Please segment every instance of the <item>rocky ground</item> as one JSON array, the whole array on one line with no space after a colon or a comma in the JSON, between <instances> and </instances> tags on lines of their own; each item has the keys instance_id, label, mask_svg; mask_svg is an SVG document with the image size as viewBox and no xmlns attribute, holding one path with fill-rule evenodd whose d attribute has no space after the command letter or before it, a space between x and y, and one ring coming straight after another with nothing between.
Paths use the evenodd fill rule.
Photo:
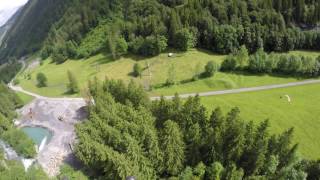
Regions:
<instances>
[{"instance_id":1,"label":"rocky ground","mask_svg":"<svg viewBox=\"0 0 320 180\"><path fill-rule=\"evenodd\" d=\"M78 99L69 99L61 100L46 98L37 98L32 102L21 109L19 112L21 115L16 124L21 127L28 126L40 126L48 129L53 132L53 136L51 140L38 155L36 159L43 168L46 173L50 176L56 176L59 172L59 167L65 162L70 163L74 163L75 160L73 155L72 148L76 138L74 125L82 121L86 118L86 113L85 108L86 104L84 100Z\"/></svg>"}]
</instances>

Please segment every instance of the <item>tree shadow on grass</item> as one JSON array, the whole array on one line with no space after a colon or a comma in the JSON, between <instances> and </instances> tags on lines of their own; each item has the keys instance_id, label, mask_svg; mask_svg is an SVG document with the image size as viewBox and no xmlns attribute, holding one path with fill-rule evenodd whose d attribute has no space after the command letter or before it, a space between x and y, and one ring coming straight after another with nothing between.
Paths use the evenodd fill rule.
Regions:
<instances>
[{"instance_id":1,"label":"tree shadow on grass","mask_svg":"<svg viewBox=\"0 0 320 180\"><path fill-rule=\"evenodd\" d=\"M104 55L104 56L98 59L94 60L94 62L90 63L91 65L92 66L106 64L114 61L116 61L112 59L111 55Z\"/></svg>"},{"instance_id":2,"label":"tree shadow on grass","mask_svg":"<svg viewBox=\"0 0 320 180\"><path fill-rule=\"evenodd\" d=\"M133 61L141 61L149 59L153 57L154 56L142 56L131 54L129 54L117 57L116 59L113 58L111 54L103 53L103 57L100 58L91 63L91 65L100 65L109 63L117 61L121 59L122 58L135 60Z\"/></svg>"},{"instance_id":3,"label":"tree shadow on grass","mask_svg":"<svg viewBox=\"0 0 320 180\"><path fill-rule=\"evenodd\" d=\"M48 87L48 85L42 85L38 83L36 85L37 89L38 87L39 89Z\"/></svg>"},{"instance_id":4,"label":"tree shadow on grass","mask_svg":"<svg viewBox=\"0 0 320 180\"><path fill-rule=\"evenodd\" d=\"M149 76L141 74L140 76L135 76L134 72L131 72L127 73L127 75L133 78L139 79L137 78L142 79L142 77L149 77Z\"/></svg>"},{"instance_id":5,"label":"tree shadow on grass","mask_svg":"<svg viewBox=\"0 0 320 180\"><path fill-rule=\"evenodd\" d=\"M198 80L195 80L192 78L188 79L187 79L179 81L174 84L169 84L165 82L166 83L161 83L153 85L152 88L154 89L169 88L171 87L185 84L197 81Z\"/></svg>"},{"instance_id":6,"label":"tree shadow on grass","mask_svg":"<svg viewBox=\"0 0 320 180\"><path fill-rule=\"evenodd\" d=\"M262 73L253 73L246 71L242 71L238 70L236 71L219 71L221 72L228 75L232 75L245 76L253 76L251 77L256 76L260 77L265 76L270 74Z\"/></svg>"},{"instance_id":7,"label":"tree shadow on grass","mask_svg":"<svg viewBox=\"0 0 320 180\"><path fill-rule=\"evenodd\" d=\"M298 80L306 80L311 78L311 77L295 75L291 75L280 73L275 73L277 72L271 73L254 73L246 71L233 71L231 72L224 72L222 73L229 74L239 75L246 76L259 76L257 77L267 76L279 78L294 78Z\"/></svg>"},{"instance_id":8,"label":"tree shadow on grass","mask_svg":"<svg viewBox=\"0 0 320 180\"><path fill-rule=\"evenodd\" d=\"M196 48L196 50L202 53L204 53L208 55L215 56L213 55L218 56L224 56L224 54L220 54L206 49Z\"/></svg>"},{"instance_id":9,"label":"tree shadow on grass","mask_svg":"<svg viewBox=\"0 0 320 180\"><path fill-rule=\"evenodd\" d=\"M126 55L125 55L122 57L129 59L131 59L135 61L141 61L149 59L153 57L156 57L154 56L144 56L132 54L131 53Z\"/></svg>"},{"instance_id":10,"label":"tree shadow on grass","mask_svg":"<svg viewBox=\"0 0 320 180\"><path fill-rule=\"evenodd\" d=\"M126 75L136 78L137 78L134 74L134 72L130 72Z\"/></svg>"},{"instance_id":11,"label":"tree shadow on grass","mask_svg":"<svg viewBox=\"0 0 320 180\"><path fill-rule=\"evenodd\" d=\"M66 91L61 95L68 96L75 95L77 93L73 93L68 90Z\"/></svg>"},{"instance_id":12,"label":"tree shadow on grass","mask_svg":"<svg viewBox=\"0 0 320 180\"><path fill-rule=\"evenodd\" d=\"M140 78L140 79L144 76L149 76L147 75L143 75L143 73L149 68L147 67L143 67L141 72L142 72L140 76L136 77L138 76L135 76L134 72L132 71L128 73L127 74L127 75L132 77L135 78Z\"/></svg>"},{"instance_id":13,"label":"tree shadow on grass","mask_svg":"<svg viewBox=\"0 0 320 180\"><path fill-rule=\"evenodd\" d=\"M309 77L297 76L287 75L279 73L270 73L272 74L264 73L253 73L245 71L233 71L231 72L224 72L222 73L233 75L249 76L254 77L262 77L267 75L271 77L286 78L294 78L298 80L306 80L311 78ZM203 72L197 79L193 78L186 79L182 80L175 84L176 85L181 85L190 83L202 80L210 79L211 77L206 76ZM161 83L153 86L154 89L168 88L173 86L174 85L169 85L165 83Z\"/></svg>"}]
</instances>

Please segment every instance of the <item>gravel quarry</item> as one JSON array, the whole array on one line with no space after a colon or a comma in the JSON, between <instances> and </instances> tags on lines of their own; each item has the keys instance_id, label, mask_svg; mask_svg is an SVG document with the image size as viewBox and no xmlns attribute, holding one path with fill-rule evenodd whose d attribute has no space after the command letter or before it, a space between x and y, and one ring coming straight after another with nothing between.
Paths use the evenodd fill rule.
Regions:
<instances>
[{"instance_id":1,"label":"gravel quarry","mask_svg":"<svg viewBox=\"0 0 320 180\"><path fill-rule=\"evenodd\" d=\"M75 124L80 123L87 117L86 108L86 104L84 100L76 99L60 99L40 98L36 98L36 99L18 111L20 118L16 120L15 124L19 127L41 127L46 128L53 133L52 138L46 146L40 151L38 153L36 160L48 175L52 177L59 174L59 168L63 163L67 163L75 166L77 162L73 154L73 146L75 142L76 137L75 130Z\"/></svg>"}]
</instances>

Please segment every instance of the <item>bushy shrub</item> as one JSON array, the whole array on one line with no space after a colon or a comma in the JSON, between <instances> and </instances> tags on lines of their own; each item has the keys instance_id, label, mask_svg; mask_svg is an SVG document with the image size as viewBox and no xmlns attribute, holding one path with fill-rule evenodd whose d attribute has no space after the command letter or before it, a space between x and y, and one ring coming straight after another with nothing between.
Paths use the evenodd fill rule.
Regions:
<instances>
[{"instance_id":1,"label":"bushy shrub","mask_svg":"<svg viewBox=\"0 0 320 180\"><path fill-rule=\"evenodd\" d=\"M203 72L204 77L210 77L214 76L217 71L219 71L220 67L219 68L219 64L218 64L214 61L210 61L206 64L204 74Z\"/></svg>"},{"instance_id":2,"label":"bushy shrub","mask_svg":"<svg viewBox=\"0 0 320 180\"><path fill-rule=\"evenodd\" d=\"M47 78L44 73L38 73L37 76L37 80L39 88L40 87L46 87L47 85Z\"/></svg>"},{"instance_id":3,"label":"bushy shrub","mask_svg":"<svg viewBox=\"0 0 320 180\"><path fill-rule=\"evenodd\" d=\"M236 70L237 64L236 57L232 55L230 55L222 62L221 69L223 71L232 71Z\"/></svg>"},{"instance_id":4,"label":"bushy shrub","mask_svg":"<svg viewBox=\"0 0 320 180\"><path fill-rule=\"evenodd\" d=\"M136 63L135 63L133 67L133 76L138 77L140 77L142 74L143 69L142 68L140 64Z\"/></svg>"}]
</instances>

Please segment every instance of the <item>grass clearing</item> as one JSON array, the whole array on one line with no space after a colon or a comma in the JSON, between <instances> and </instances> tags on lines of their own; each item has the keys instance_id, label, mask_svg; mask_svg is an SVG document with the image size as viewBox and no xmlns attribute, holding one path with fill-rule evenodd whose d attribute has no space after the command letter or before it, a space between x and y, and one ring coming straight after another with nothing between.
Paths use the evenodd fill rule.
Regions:
<instances>
[{"instance_id":1,"label":"grass clearing","mask_svg":"<svg viewBox=\"0 0 320 180\"><path fill-rule=\"evenodd\" d=\"M300 142L299 151L304 157L312 159L320 159L320 135L319 131L320 127L320 113L319 109L320 103L320 84L316 84L314 85L307 85L303 86L254 92L207 97L202 97L202 103L210 110L219 106L226 112L235 107L239 107L241 111L241 115L244 120L259 122L269 119L271 125L270 129L272 133L280 133L292 127L295 129L294 138L295 142ZM292 101L290 104L285 97L280 100L280 96L290 95Z\"/></svg>"},{"instance_id":2,"label":"grass clearing","mask_svg":"<svg viewBox=\"0 0 320 180\"><path fill-rule=\"evenodd\" d=\"M252 87L265 85L276 84L280 84L299 81L300 79L289 77L279 77L267 75L258 75L240 74L226 73L218 72L214 77L203 79L196 81L184 84L180 84L173 86L169 87L165 87L158 89L156 89L150 94L155 95L172 95L176 93L180 94L191 93L199 93L201 92L212 91L230 89L234 89L248 87Z\"/></svg>"},{"instance_id":3,"label":"grass clearing","mask_svg":"<svg viewBox=\"0 0 320 180\"><path fill-rule=\"evenodd\" d=\"M99 79L103 79L107 77L111 79L121 79L128 82L132 79L137 82L143 85L150 84L149 70L146 68L148 63L150 66L150 70L152 75L151 84L160 84L165 82L167 78L167 74L168 70L171 65L175 66L177 81L188 79L193 76L194 68L199 64L203 67L210 59L221 63L225 56L213 54L205 51L192 50L185 53L175 53L175 57L168 57L168 53L164 53L158 56L149 58L142 58L138 56L133 56L123 57L116 61L112 61L108 56L101 54L97 55L85 60L69 60L62 64L51 63L50 59L44 60L43 65L33 69L28 69L18 76L21 86L27 90L46 96L52 97L63 96L70 96L66 94L67 88L66 89L67 80L67 71L70 70L76 75L78 80L80 83L80 87L83 88L87 85L87 81L96 77ZM36 76L38 72L42 72L48 77L48 87L40 88L37 87ZM135 63L138 63L145 69L141 78L135 78L131 76L132 69ZM27 80L27 74L31 74L31 79Z\"/></svg>"},{"instance_id":4,"label":"grass clearing","mask_svg":"<svg viewBox=\"0 0 320 180\"><path fill-rule=\"evenodd\" d=\"M35 98L31 96L20 92L16 92L16 93L21 100L22 100L24 105L28 104Z\"/></svg>"},{"instance_id":5,"label":"grass clearing","mask_svg":"<svg viewBox=\"0 0 320 180\"><path fill-rule=\"evenodd\" d=\"M160 84L166 82L168 71L171 65L175 65L176 76L176 80L179 81L190 79L194 74L195 68L199 63L203 68L208 61L212 60L221 63L225 56L199 50L192 50L185 53L176 53L175 57L169 58L167 52L153 58L143 58L136 56L132 56L124 57L116 61L112 61L109 57L103 54L99 54L88 59L84 60L71 60L59 65L52 63L50 59L44 61L42 66L26 70L18 76L21 86L25 89L46 96L52 97L71 96L66 93L67 75L67 71L70 70L77 76L81 88L84 88L89 80L95 77L102 79L106 77L113 79L121 79L127 82L132 79L140 84L145 85L150 83L149 69L145 69L141 78L135 78L130 75L134 64L138 63L145 68L149 63L151 74L151 85ZM295 141L300 143L300 152L304 157L313 159L320 158L320 146L318 129L320 129L320 113L319 109L320 95L320 84L288 88L237 94L208 97L202 98L203 103L210 109L220 106L226 111L235 106L239 107L245 120L253 120L256 122L260 122L266 119L270 119L271 127L271 131L275 133L279 133L291 127L295 127ZM265 75L236 74L219 72L214 77L193 82L183 83L170 87L166 87L155 89L149 94L154 95L171 95L175 93L192 93L208 91L277 84L299 81L301 79L286 77L280 77ZM36 73L43 72L48 78L48 87L42 88L38 88L36 84ZM291 54L301 55L315 57L319 56L320 52L300 51L292 51ZM291 105L284 99L279 98L287 94L293 99ZM22 97L25 102L29 102L28 97ZM31 74L31 79L27 80L27 74ZM76 94L74 96L80 96Z\"/></svg>"},{"instance_id":6,"label":"grass clearing","mask_svg":"<svg viewBox=\"0 0 320 180\"><path fill-rule=\"evenodd\" d=\"M89 80L94 78L103 79L107 77L111 79L121 79L128 83L131 79L148 88L150 84L158 86L164 83L167 79L168 75L168 71L171 66L175 67L175 78L177 82L188 80L194 76L198 64L203 68L208 61L215 61L220 64L226 56L215 54L207 51L194 49L184 53L175 52L174 57L168 57L168 53L163 53L156 57L146 58L131 55L114 61L108 56L103 54L99 54L84 60L69 60L62 64L51 63L50 59L45 60L42 66L26 70L18 76L21 86L25 89L39 94L45 96L53 97L74 96L79 96L79 94L71 95L67 94L67 71L70 70L75 74L80 84L80 88L85 88ZM299 81L300 79L285 77L280 77L265 75L235 74L219 72L213 77L193 82L181 83L171 87L154 88L150 95L171 95L177 92L181 94L184 93L199 92L257 86L272 84L278 84ZM40 88L37 87L36 76L38 72L43 72L48 77L48 87ZM144 69L141 78L134 78L131 74L133 67L135 63L139 63ZM292 54L298 54L309 55L313 57L320 55L320 52L297 51L293 51ZM28 81L27 74L31 74L31 79ZM149 73L148 64L150 67L151 78Z\"/></svg>"}]
</instances>

